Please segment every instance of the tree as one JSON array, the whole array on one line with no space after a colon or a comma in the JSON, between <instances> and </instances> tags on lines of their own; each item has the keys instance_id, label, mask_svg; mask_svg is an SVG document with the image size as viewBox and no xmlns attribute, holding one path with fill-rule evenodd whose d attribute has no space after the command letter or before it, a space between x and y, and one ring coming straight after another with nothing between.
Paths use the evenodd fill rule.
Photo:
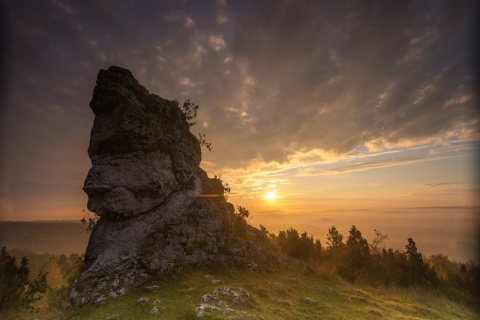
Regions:
<instances>
[{"instance_id":1,"label":"tree","mask_svg":"<svg viewBox=\"0 0 480 320\"><path fill-rule=\"evenodd\" d=\"M419 282L421 274L423 265L423 258L421 253L417 249L415 241L411 238L408 238L408 243L405 248L406 248L406 253L408 264L409 280L412 282Z\"/></svg>"},{"instance_id":2,"label":"tree","mask_svg":"<svg viewBox=\"0 0 480 320\"><path fill-rule=\"evenodd\" d=\"M237 232L237 234L243 237L247 236L246 235L247 225L247 221L250 215L250 214L249 210L241 206L237 206L237 211L235 212L234 219L235 228Z\"/></svg>"},{"instance_id":3,"label":"tree","mask_svg":"<svg viewBox=\"0 0 480 320\"><path fill-rule=\"evenodd\" d=\"M352 225L351 229L349 231L349 236L346 242L346 256L339 269L340 275L345 279L353 282L357 278L362 275L367 268L369 264L370 256L370 252L368 243L356 226Z\"/></svg>"},{"instance_id":4,"label":"tree","mask_svg":"<svg viewBox=\"0 0 480 320\"><path fill-rule=\"evenodd\" d=\"M316 239L314 244L313 255L314 258L317 262L321 260L322 254L322 248L321 241L318 239Z\"/></svg>"},{"instance_id":5,"label":"tree","mask_svg":"<svg viewBox=\"0 0 480 320\"><path fill-rule=\"evenodd\" d=\"M277 243L281 249L285 252L286 252L287 244L287 235L286 231L279 231L279 233L277 237L276 236Z\"/></svg>"},{"instance_id":6,"label":"tree","mask_svg":"<svg viewBox=\"0 0 480 320\"><path fill-rule=\"evenodd\" d=\"M343 246L343 237L336 228L337 227L333 226L328 230L327 239L327 244L330 249L335 249L339 248Z\"/></svg>"},{"instance_id":7,"label":"tree","mask_svg":"<svg viewBox=\"0 0 480 320\"><path fill-rule=\"evenodd\" d=\"M269 234L270 234L266 227L261 224L259 225L260 231L260 237L259 237L261 242L267 242L269 238Z\"/></svg>"},{"instance_id":8,"label":"tree","mask_svg":"<svg viewBox=\"0 0 480 320\"><path fill-rule=\"evenodd\" d=\"M7 254L6 247L2 247L0 254L0 311L17 308L24 307L32 308L32 304L40 299L40 294L45 293L47 288L46 273L39 272L36 278L32 280L29 279L30 270L28 266L29 262L27 258L23 257L19 266L17 267L16 258Z\"/></svg>"},{"instance_id":9,"label":"tree","mask_svg":"<svg viewBox=\"0 0 480 320\"><path fill-rule=\"evenodd\" d=\"M284 253L294 258L301 259L307 261L314 255L315 245L313 240L313 236L309 236L305 231L301 235L296 229L290 228L285 231L280 231L277 239L277 243ZM318 242L317 247L320 246L320 242Z\"/></svg>"},{"instance_id":10,"label":"tree","mask_svg":"<svg viewBox=\"0 0 480 320\"><path fill-rule=\"evenodd\" d=\"M387 235L382 234L381 232L374 228L375 237L369 245L370 249L370 265L368 269L368 275L370 279L370 282L377 283L381 283L388 284L391 280L391 270L395 267L399 266L389 265L389 263L394 263L394 252L390 248L387 253L385 246L385 241L389 239Z\"/></svg>"},{"instance_id":11,"label":"tree","mask_svg":"<svg viewBox=\"0 0 480 320\"><path fill-rule=\"evenodd\" d=\"M436 284L438 277L434 269L430 268L423 260L423 256L417 249L416 244L412 238L408 238L408 243L406 246L406 254L408 262L407 269L408 267L408 279L410 283L420 284L425 283Z\"/></svg>"},{"instance_id":12,"label":"tree","mask_svg":"<svg viewBox=\"0 0 480 320\"><path fill-rule=\"evenodd\" d=\"M249 218L250 214L249 210L241 206L237 206L237 215L240 219L246 223L247 219Z\"/></svg>"},{"instance_id":13,"label":"tree","mask_svg":"<svg viewBox=\"0 0 480 320\"><path fill-rule=\"evenodd\" d=\"M382 248L381 258L379 258L376 265L374 265L371 271L371 281L375 283L382 283L385 285L395 284L396 285L404 286L408 285L408 280L406 275L407 263L407 258L404 252L400 252L399 250L394 250L390 248L387 250Z\"/></svg>"},{"instance_id":14,"label":"tree","mask_svg":"<svg viewBox=\"0 0 480 320\"><path fill-rule=\"evenodd\" d=\"M383 235L381 232L376 229L374 229L375 237L372 241L370 245L370 249L373 255L374 254L380 254L385 247L385 241L389 240L389 239L388 235Z\"/></svg>"},{"instance_id":15,"label":"tree","mask_svg":"<svg viewBox=\"0 0 480 320\"><path fill-rule=\"evenodd\" d=\"M355 225L353 225L349 231L349 236L347 240L346 245L347 251L349 255L355 257L357 263L359 263L363 261L368 258L369 254L369 246L367 240L362 236L361 231L357 229Z\"/></svg>"}]
</instances>

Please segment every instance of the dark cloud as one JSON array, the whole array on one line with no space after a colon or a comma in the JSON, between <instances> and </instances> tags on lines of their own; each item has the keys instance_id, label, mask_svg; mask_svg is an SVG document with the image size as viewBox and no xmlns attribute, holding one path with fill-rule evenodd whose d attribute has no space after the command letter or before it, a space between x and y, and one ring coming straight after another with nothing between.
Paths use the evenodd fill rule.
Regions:
<instances>
[{"instance_id":1,"label":"dark cloud","mask_svg":"<svg viewBox=\"0 0 480 320\"><path fill-rule=\"evenodd\" d=\"M239 23L242 27L237 31L233 47L234 58L245 61L255 81L249 110L256 119L253 124L256 129L254 136L246 138L245 142L269 141L258 151L265 160L281 160L289 151L290 142L307 149L318 148L342 154L347 153L371 140L380 139L388 143L397 143L406 140L420 141L462 125L467 126L478 125L478 110L473 107L478 99L472 83L475 76L473 71L471 27L472 4L464 3L451 11L449 6L412 2L337 2L326 7L315 2L300 6L292 2L269 2ZM447 101L459 101L451 108L447 106Z\"/></svg>"},{"instance_id":2,"label":"dark cloud","mask_svg":"<svg viewBox=\"0 0 480 320\"><path fill-rule=\"evenodd\" d=\"M478 96L474 85L477 81L474 44L478 7L474 1L450 2L422 1L337 1L333 2L305 1L300 5L297 1L144 1L140 2L51 0L47 1L6 1L2 3L6 26L2 91L4 96L1 122L2 178L12 193L21 193L24 188L14 181L48 177L59 184L73 176L80 186L85 175L77 168L88 168L86 149L93 116L88 106L98 69L118 64L130 69L149 90L166 98L183 100L190 98L202 107L197 131L205 132L215 151L204 157L218 168L246 166L251 160L288 162L294 154L318 149L333 154L350 154L363 145L380 147L388 145L432 139L443 133L458 140L459 134L478 129Z\"/></svg>"}]
</instances>

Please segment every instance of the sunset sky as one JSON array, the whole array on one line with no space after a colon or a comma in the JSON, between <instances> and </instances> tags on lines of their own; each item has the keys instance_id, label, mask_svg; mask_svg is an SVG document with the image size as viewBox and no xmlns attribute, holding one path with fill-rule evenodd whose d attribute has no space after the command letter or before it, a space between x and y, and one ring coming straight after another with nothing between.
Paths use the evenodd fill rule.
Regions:
<instances>
[{"instance_id":1,"label":"sunset sky","mask_svg":"<svg viewBox=\"0 0 480 320\"><path fill-rule=\"evenodd\" d=\"M217 175L232 188L228 201L251 210L253 225L263 224L271 231L293 226L323 240L329 227L335 224L344 235L353 223L370 239L374 228L390 235L391 245L403 250L407 237L414 237L421 251L428 253L443 252L456 259L474 258L479 230L479 187L480 115L478 91L478 35L479 8L476 1L227 1L70 1L66 0L22 1L2 0L0 158L0 220L80 220L87 199L81 188L90 165L87 148L94 115L88 106L98 71L116 65L128 68L149 91L167 99L191 100L200 106L199 121L192 131L204 133L213 146L212 153L204 148L202 166L212 176Z\"/></svg>"}]
</instances>

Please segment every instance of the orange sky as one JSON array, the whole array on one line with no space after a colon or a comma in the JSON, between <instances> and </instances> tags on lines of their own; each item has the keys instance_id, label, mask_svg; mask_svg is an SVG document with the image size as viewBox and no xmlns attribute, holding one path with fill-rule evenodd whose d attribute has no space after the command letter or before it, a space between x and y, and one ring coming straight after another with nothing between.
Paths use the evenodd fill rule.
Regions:
<instances>
[{"instance_id":1,"label":"orange sky","mask_svg":"<svg viewBox=\"0 0 480 320\"><path fill-rule=\"evenodd\" d=\"M238 186L243 193L233 191L229 198L233 203L249 208L253 217L250 223L255 226L263 223L272 233L293 226L301 232L306 231L325 242L327 229L334 224L346 236L351 225L356 225L368 239L374 236L373 230L377 229L390 236L389 245L402 250L409 236L418 241L420 250L427 254L443 253L454 259L467 260L475 257L478 250L476 235L480 227L478 189L478 182L475 177L477 154L466 152L460 156L456 153L438 158L412 163L403 163L392 166L369 168L362 171L344 171L317 176L286 174L278 172L265 175L259 174L252 174L251 180ZM275 199L270 199L266 196L275 190ZM338 167L345 159L336 160ZM444 177L446 182L439 182L438 177ZM227 182L229 177L225 176Z\"/></svg>"}]
</instances>

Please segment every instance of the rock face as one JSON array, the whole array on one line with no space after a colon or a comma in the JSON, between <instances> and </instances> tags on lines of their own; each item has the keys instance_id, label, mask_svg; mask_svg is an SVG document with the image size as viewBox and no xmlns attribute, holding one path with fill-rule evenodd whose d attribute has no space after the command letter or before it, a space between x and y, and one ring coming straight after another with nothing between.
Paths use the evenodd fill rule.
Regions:
<instances>
[{"instance_id":1,"label":"rock face","mask_svg":"<svg viewBox=\"0 0 480 320\"><path fill-rule=\"evenodd\" d=\"M92 165L85 182L84 189L88 196L88 209L101 216L91 235L85 257L86 270L80 276L70 290L69 300L71 305L100 302L125 293L128 289L152 276L163 276L178 272L187 266L196 265L223 264L257 269L266 268L278 263L279 259L275 250L266 240L265 234L248 225L235 214L233 205L224 199L224 187L218 179L210 179L199 166L201 159L200 144L190 131L185 116L176 103L151 94L137 82L130 71L119 67L111 67L99 72L90 107L95 115L88 152Z\"/></svg>"},{"instance_id":2,"label":"rock face","mask_svg":"<svg viewBox=\"0 0 480 320\"><path fill-rule=\"evenodd\" d=\"M135 80L130 71L117 67L112 67L107 70L101 70L98 75L97 83L90 106L95 115L88 153L93 164L85 182L84 190L88 195L88 209L100 216L107 216L118 218L133 216L147 211L163 202L172 192L177 191L192 178L200 163L201 155L199 143L190 131L184 115L175 102L166 100L150 93Z\"/></svg>"}]
</instances>

